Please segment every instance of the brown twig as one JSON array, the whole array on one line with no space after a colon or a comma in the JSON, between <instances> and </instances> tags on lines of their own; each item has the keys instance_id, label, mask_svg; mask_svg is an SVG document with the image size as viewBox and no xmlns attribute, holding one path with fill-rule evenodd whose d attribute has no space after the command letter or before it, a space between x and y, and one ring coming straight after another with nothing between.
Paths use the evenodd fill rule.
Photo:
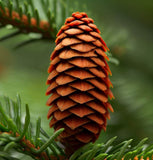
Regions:
<instances>
[{"instance_id":1,"label":"brown twig","mask_svg":"<svg viewBox=\"0 0 153 160\"><path fill-rule=\"evenodd\" d=\"M0 13L1 11L0 18L0 23L5 26L5 25L10 24L17 28L23 33L31 33L29 32L40 33L42 35L42 39L46 39L55 40L56 30L52 28L48 21L42 20L37 25L37 21L33 16L30 20L29 22L28 17L28 16L24 14L21 17L16 11L12 11L11 15L8 8L5 8L5 12L4 10L0 8Z\"/></svg>"}]
</instances>

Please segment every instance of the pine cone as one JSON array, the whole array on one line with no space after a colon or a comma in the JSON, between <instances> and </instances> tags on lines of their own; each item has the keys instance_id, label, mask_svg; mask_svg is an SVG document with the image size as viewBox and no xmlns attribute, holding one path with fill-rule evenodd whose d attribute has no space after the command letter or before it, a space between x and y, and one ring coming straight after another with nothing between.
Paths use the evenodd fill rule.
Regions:
<instances>
[{"instance_id":1,"label":"pine cone","mask_svg":"<svg viewBox=\"0 0 153 160\"><path fill-rule=\"evenodd\" d=\"M112 74L107 63L105 59L110 60L105 53L108 49L105 43L99 34L100 32L90 17L89 19L86 13L81 13L77 12L72 14L72 17L67 18L64 27L63 25L57 35L56 43L56 47L51 55L51 62L48 70L49 76L47 80L47 84L49 84L46 94L48 95L52 94L48 100L47 103L48 106L53 106L49 109L48 116L48 120L51 116L50 126L57 130L61 128L66 128L60 135L58 139L66 148L67 152L72 153L77 149L85 144L90 142L94 142L98 137L102 129L106 131L106 119L110 117L108 110L109 108L113 113L113 109L108 100L108 96L113 99L113 95L109 88L112 86L107 74Z\"/></svg>"}]
</instances>

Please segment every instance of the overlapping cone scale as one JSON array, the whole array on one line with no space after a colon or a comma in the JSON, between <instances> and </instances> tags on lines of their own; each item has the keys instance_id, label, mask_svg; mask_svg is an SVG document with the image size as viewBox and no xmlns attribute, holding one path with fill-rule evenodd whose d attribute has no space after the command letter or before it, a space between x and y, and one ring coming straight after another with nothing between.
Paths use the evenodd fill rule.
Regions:
<instances>
[{"instance_id":1,"label":"overlapping cone scale","mask_svg":"<svg viewBox=\"0 0 153 160\"><path fill-rule=\"evenodd\" d=\"M64 27L63 25L57 35L56 43L56 47L51 55L51 62L48 70L49 74L47 81L47 83L49 86L46 93L47 95L51 94L51 95L47 102L47 106L51 106L48 113L48 118L51 117L50 126L57 130L61 128L65 128L65 130L59 135L58 139L66 148L66 150L71 152L87 143L95 141L98 137L102 129L105 130L106 128L106 119L110 117L108 109L113 112L113 108L108 101L108 98L113 98L113 95L110 89L109 89L112 85L108 77L111 72L107 62L108 58L109 59L105 53L108 49L103 39L101 38L99 29L93 23L94 21L88 17L86 13L81 13L77 12L72 14L72 17L67 18Z\"/></svg>"}]
</instances>

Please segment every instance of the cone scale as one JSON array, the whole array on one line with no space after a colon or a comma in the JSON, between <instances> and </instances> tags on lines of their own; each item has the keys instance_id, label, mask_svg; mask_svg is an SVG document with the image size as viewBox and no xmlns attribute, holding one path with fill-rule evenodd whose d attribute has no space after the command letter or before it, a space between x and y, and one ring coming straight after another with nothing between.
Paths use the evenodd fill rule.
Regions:
<instances>
[{"instance_id":1,"label":"cone scale","mask_svg":"<svg viewBox=\"0 0 153 160\"><path fill-rule=\"evenodd\" d=\"M72 154L74 151L87 143L91 142L95 142L99 135L102 130L106 130L107 117L109 119L110 117L108 109L113 112L113 109L111 105L108 101L108 97L113 99L113 95L110 89L112 85L108 77L111 72L107 62L109 59L105 53L108 49L103 39L101 38L99 29L97 28L92 19L88 17L86 13L81 13L77 12L72 14L72 17L67 18L64 27L63 25L57 35L56 46L54 50L51 55L51 62L48 71L49 75L46 83L50 86L47 89L46 95L51 95L47 101L47 105L51 106L49 110L47 115L48 119L51 118L49 125L55 129L55 131L61 128L65 128L65 130L59 135L58 139L65 147L65 149L68 154Z\"/></svg>"}]
</instances>

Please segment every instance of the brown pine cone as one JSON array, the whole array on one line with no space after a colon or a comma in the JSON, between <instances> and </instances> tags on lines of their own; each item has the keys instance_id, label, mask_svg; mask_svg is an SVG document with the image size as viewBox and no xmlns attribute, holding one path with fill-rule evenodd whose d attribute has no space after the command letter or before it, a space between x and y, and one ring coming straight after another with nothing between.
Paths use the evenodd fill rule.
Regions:
<instances>
[{"instance_id":1,"label":"brown pine cone","mask_svg":"<svg viewBox=\"0 0 153 160\"><path fill-rule=\"evenodd\" d=\"M77 12L72 14L72 17L67 18L64 27L63 25L57 35L56 43L56 47L51 55L51 61L49 69L48 68L49 76L47 82L49 86L46 93L47 95L51 95L47 102L47 106L53 106L49 109L48 116L48 120L51 116L50 127L54 127L55 131L61 128L65 128L65 130L59 135L58 139L66 148L67 153L71 154L77 149L85 144L90 142L94 142L98 137L102 129L106 131L106 119L110 117L108 110L109 108L113 113L113 109L108 100L108 96L113 99L113 95L109 88L112 86L107 74L112 74L107 63L105 59L110 60L105 53L108 49L104 41L99 34L100 32L90 17L89 19L86 13L81 13Z\"/></svg>"}]
</instances>

